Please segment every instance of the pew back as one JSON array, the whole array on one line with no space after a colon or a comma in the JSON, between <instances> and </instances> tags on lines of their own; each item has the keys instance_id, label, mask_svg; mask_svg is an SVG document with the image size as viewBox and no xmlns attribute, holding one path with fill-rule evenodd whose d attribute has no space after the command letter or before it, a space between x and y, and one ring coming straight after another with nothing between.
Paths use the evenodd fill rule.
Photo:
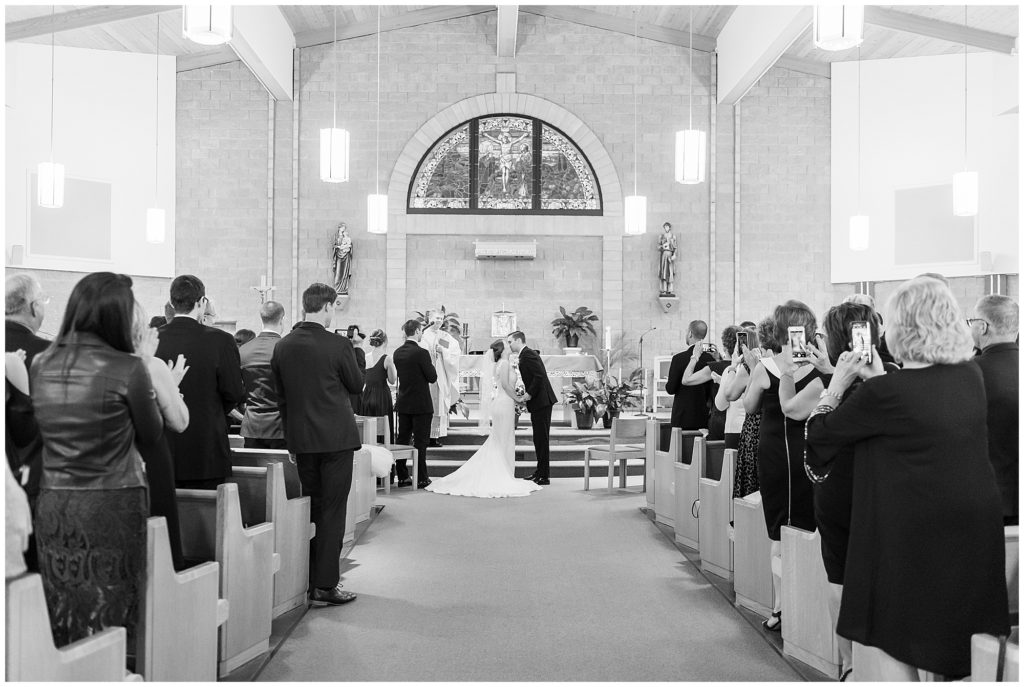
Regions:
<instances>
[{"instance_id":1,"label":"pew back","mask_svg":"<svg viewBox=\"0 0 1024 687\"><path fill-rule=\"evenodd\" d=\"M1009 608L1011 614L1019 614L1019 526L1004 527L1006 554L1006 579L1008 588Z\"/></svg>"},{"instance_id":2,"label":"pew back","mask_svg":"<svg viewBox=\"0 0 1024 687\"><path fill-rule=\"evenodd\" d=\"M674 464L675 516L675 542L693 549L699 549L699 527L698 514L696 509L699 498L699 480L703 473L703 468L705 457L705 441L699 432L681 433L680 462ZM687 445L692 446L687 456Z\"/></svg>"},{"instance_id":3,"label":"pew back","mask_svg":"<svg viewBox=\"0 0 1024 687\"><path fill-rule=\"evenodd\" d=\"M782 623L783 651L834 679L839 677L841 665L834 620L829 609L829 587L821 555L819 534L784 525L781 530L782 564Z\"/></svg>"},{"instance_id":4,"label":"pew back","mask_svg":"<svg viewBox=\"0 0 1024 687\"><path fill-rule=\"evenodd\" d=\"M970 682L996 682L999 663L999 638L986 634L974 634L971 641L971 658L972 670L970 678ZM1002 678L1002 682L1016 682L1020 681L1019 666L1019 627L1014 627L1006 643Z\"/></svg>"},{"instance_id":5,"label":"pew back","mask_svg":"<svg viewBox=\"0 0 1024 687\"><path fill-rule=\"evenodd\" d=\"M752 610L767 618L774 607L774 595L770 562L771 540L768 538L759 491L744 498L735 498L733 502L734 532L734 588L736 605Z\"/></svg>"},{"instance_id":6,"label":"pew back","mask_svg":"<svg viewBox=\"0 0 1024 687\"><path fill-rule=\"evenodd\" d=\"M289 452L285 450L263 449L231 449L231 462L233 466L250 467L267 467L271 464L278 463L282 465L287 498L292 499L301 497L301 484L298 474L298 470Z\"/></svg>"},{"instance_id":7,"label":"pew back","mask_svg":"<svg viewBox=\"0 0 1024 687\"><path fill-rule=\"evenodd\" d=\"M736 458L736 450L724 450L724 441L707 442L707 472L711 473L713 463L717 468L717 475L713 476L709 474L699 480L699 543L702 569L727 580L732 579L733 563L733 543L729 536L729 526L733 519L732 499L733 479L733 468Z\"/></svg>"}]
</instances>

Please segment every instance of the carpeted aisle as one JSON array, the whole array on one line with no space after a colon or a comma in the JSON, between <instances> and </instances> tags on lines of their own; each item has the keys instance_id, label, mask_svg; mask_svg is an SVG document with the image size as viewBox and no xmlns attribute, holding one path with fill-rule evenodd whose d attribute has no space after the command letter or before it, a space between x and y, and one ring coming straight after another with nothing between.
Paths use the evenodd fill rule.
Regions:
<instances>
[{"instance_id":1,"label":"carpeted aisle","mask_svg":"<svg viewBox=\"0 0 1024 687\"><path fill-rule=\"evenodd\" d=\"M644 498L636 492L582 491L581 479L564 479L526 498L488 500L400 490L379 499L386 507L354 549L342 576L345 588L360 595L355 602L341 607L310 610L258 679L286 681L613 681L797 680L801 679L695 570L639 510Z\"/></svg>"}]
</instances>

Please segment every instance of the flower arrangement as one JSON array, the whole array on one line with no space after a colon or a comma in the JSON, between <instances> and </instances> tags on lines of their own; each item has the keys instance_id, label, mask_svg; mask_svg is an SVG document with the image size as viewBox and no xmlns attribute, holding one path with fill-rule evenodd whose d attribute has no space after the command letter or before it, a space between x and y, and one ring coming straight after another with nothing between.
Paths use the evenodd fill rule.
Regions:
<instances>
[{"instance_id":1,"label":"flower arrangement","mask_svg":"<svg viewBox=\"0 0 1024 687\"><path fill-rule=\"evenodd\" d=\"M526 405L525 401L515 401L515 413L516 419L527 411ZM525 393L525 386L521 380L517 380L515 387L515 392L518 397Z\"/></svg>"}]
</instances>

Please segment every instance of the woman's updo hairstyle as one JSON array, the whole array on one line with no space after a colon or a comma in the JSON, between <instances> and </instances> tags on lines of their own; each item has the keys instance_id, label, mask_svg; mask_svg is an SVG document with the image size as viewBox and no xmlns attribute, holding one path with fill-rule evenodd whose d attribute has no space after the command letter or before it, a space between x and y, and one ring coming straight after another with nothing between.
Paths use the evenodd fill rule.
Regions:
<instances>
[{"instance_id":1,"label":"woman's updo hairstyle","mask_svg":"<svg viewBox=\"0 0 1024 687\"><path fill-rule=\"evenodd\" d=\"M492 351L494 360L496 363L500 360L503 353L505 347L505 343L503 339L498 339L493 342L490 346L490 350Z\"/></svg>"},{"instance_id":2,"label":"woman's updo hairstyle","mask_svg":"<svg viewBox=\"0 0 1024 687\"><path fill-rule=\"evenodd\" d=\"M369 335L369 343L371 347L380 347L386 344L388 339L386 333L381 329L376 329Z\"/></svg>"}]
</instances>

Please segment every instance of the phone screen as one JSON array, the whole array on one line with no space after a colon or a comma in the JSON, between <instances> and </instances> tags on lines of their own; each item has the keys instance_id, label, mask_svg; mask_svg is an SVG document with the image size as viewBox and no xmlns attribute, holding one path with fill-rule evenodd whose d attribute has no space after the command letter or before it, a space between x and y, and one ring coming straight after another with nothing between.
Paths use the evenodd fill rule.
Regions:
<instances>
[{"instance_id":1,"label":"phone screen","mask_svg":"<svg viewBox=\"0 0 1024 687\"><path fill-rule=\"evenodd\" d=\"M749 348L748 336L747 332L737 332L736 337L736 342L737 350L742 351L741 345Z\"/></svg>"},{"instance_id":2,"label":"phone screen","mask_svg":"<svg viewBox=\"0 0 1024 687\"><path fill-rule=\"evenodd\" d=\"M860 355L869 365L872 362L871 335L870 323L865 321L856 321L851 324L851 342L853 352Z\"/></svg>"},{"instance_id":3,"label":"phone screen","mask_svg":"<svg viewBox=\"0 0 1024 687\"><path fill-rule=\"evenodd\" d=\"M805 361L809 358L806 349L806 336L804 327L800 326L788 327L788 334L789 344L792 350L792 359L795 361Z\"/></svg>"},{"instance_id":4,"label":"phone screen","mask_svg":"<svg viewBox=\"0 0 1024 687\"><path fill-rule=\"evenodd\" d=\"M711 344L702 341L701 346L701 350L704 352L709 352L711 349Z\"/></svg>"}]
</instances>

